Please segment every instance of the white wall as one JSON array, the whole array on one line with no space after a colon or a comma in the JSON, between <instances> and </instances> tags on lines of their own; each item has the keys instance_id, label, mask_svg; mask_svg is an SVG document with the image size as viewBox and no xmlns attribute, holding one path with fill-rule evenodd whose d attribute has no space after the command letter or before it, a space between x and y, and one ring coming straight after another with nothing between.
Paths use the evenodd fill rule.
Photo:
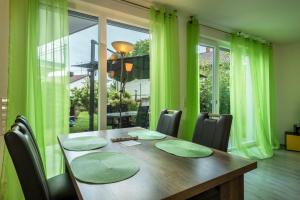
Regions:
<instances>
[{"instance_id":1,"label":"white wall","mask_svg":"<svg viewBox=\"0 0 300 200\"><path fill-rule=\"evenodd\" d=\"M120 1L110 0L69 0L69 8L76 11L100 17L100 18L111 19L115 21L121 22L133 25L147 28L149 20L148 17L149 14L147 9L142 8L129 5L129 4Z\"/></svg>"},{"instance_id":2,"label":"white wall","mask_svg":"<svg viewBox=\"0 0 300 200\"><path fill-rule=\"evenodd\" d=\"M300 121L300 58L300 43L294 43L290 44L286 44L274 45L274 56L275 74L276 88L277 126L278 133L280 137L280 143L284 145L284 132L289 130L293 130L293 124Z\"/></svg>"}]
</instances>

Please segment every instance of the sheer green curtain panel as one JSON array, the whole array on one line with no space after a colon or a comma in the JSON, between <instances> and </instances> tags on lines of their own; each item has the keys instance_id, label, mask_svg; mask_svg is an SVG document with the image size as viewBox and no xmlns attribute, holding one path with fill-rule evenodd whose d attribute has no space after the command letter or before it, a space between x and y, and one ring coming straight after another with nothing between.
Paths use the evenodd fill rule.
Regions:
<instances>
[{"instance_id":1,"label":"sheer green curtain panel","mask_svg":"<svg viewBox=\"0 0 300 200\"><path fill-rule=\"evenodd\" d=\"M62 159L56 137L59 134L65 134L69 132L68 116L69 112L69 91L68 86L69 82L68 43L68 6L66 0L30 0L24 1L10 0L10 29L9 70L8 78L9 82L8 95L8 110L7 129L9 129L15 118L19 114L23 114L29 121L32 127L39 147L48 178L63 172L63 167ZM1 176L0 199L21 199L23 198L15 171L10 159L8 152L5 150L4 162Z\"/></svg>"},{"instance_id":2,"label":"sheer green curtain panel","mask_svg":"<svg viewBox=\"0 0 300 200\"><path fill-rule=\"evenodd\" d=\"M230 87L230 109L233 116L233 120L231 132L231 152L244 156L244 157L261 159L273 156L273 149L279 146L278 140L272 120L274 119L274 108L272 100L272 66L270 62L271 53L271 48L269 45L247 38L235 35L232 37L231 48L231 52L232 58L231 62Z\"/></svg>"},{"instance_id":3,"label":"sheer green curtain panel","mask_svg":"<svg viewBox=\"0 0 300 200\"><path fill-rule=\"evenodd\" d=\"M186 30L187 32L186 58L187 62L186 70L186 74L185 81L186 79L185 87L186 95L185 93L184 108L182 124L182 131L181 138L187 140L191 140L194 132L195 125L200 109L199 81L198 47L199 43L199 28L198 19L193 18L187 22Z\"/></svg>"},{"instance_id":4,"label":"sheer green curtain panel","mask_svg":"<svg viewBox=\"0 0 300 200\"><path fill-rule=\"evenodd\" d=\"M43 155L47 174L50 178L63 170L61 154L55 153L60 151L57 142L57 134L64 134L69 132L69 122L68 118L69 114L69 74L68 51L68 8L66 0L39 0L37 4L38 8L29 13L28 23L29 29L28 33L27 56L27 74L26 115L36 135L37 141Z\"/></svg>"},{"instance_id":5,"label":"sheer green curtain panel","mask_svg":"<svg viewBox=\"0 0 300 200\"><path fill-rule=\"evenodd\" d=\"M155 130L160 113L164 108L173 109L179 109L180 103L180 94L179 87L180 83L179 74L179 57L178 34L178 22L176 14L174 11L170 12L165 9L157 10L151 7L150 14L150 71L151 89L150 104L150 128Z\"/></svg>"},{"instance_id":6,"label":"sheer green curtain panel","mask_svg":"<svg viewBox=\"0 0 300 200\"><path fill-rule=\"evenodd\" d=\"M7 107L8 107L6 120L7 122L7 130L14 121L16 115L25 113L25 108L26 86L24 83L26 83L26 69L24 66L26 62L26 38L27 22L27 1L9 0L9 45L8 76L12 78L8 78L8 89L7 93L8 97ZM5 147L0 149L4 150L3 154L3 158L0 162L2 169L0 173L0 200L22 199L24 198L22 193L18 179L13 164L11 160L8 152Z\"/></svg>"}]
</instances>

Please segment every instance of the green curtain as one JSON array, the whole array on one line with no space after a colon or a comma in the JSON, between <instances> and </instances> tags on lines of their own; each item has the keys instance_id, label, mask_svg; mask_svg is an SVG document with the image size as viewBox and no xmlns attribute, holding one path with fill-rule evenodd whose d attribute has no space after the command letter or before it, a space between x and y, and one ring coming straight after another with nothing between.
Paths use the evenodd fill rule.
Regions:
<instances>
[{"instance_id":1,"label":"green curtain","mask_svg":"<svg viewBox=\"0 0 300 200\"><path fill-rule=\"evenodd\" d=\"M27 27L26 23L27 13L27 1L10 0L9 4L9 48L8 73L9 77L15 77L8 79L8 98L9 100L7 104L8 109L7 114L7 129L10 129L9 125L13 123L14 119L17 115L21 113L25 113L25 107L26 87L24 83L26 83L26 69L24 66L26 62L26 33ZM0 176L0 200L6 200L17 199L15 200L23 199L23 195L20 186L15 170L6 148L4 148L3 158L2 165L2 170Z\"/></svg>"},{"instance_id":2,"label":"green curtain","mask_svg":"<svg viewBox=\"0 0 300 200\"><path fill-rule=\"evenodd\" d=\"M273 148L278 148L279 144L274 125L272 121L274 119L273 112L274 106L271 98L273 94L272 89L272 66L270 62L271 54L271 48L269 45L247 38L235 35L232 37L231 48L231 53L230 90L230 107L233 120L231 134L231 152L244 156L244 157L261 159L273 156Z\"/></svg>"},{"instance_id":3,"label":"green curtain","mask_svg":"<svg viewBox=\"0 0 300 200\"><path fill-rule=\"evenodd\" d=\"M24 1L10 0L9 57L8 80L8 105L7 128L8 130L18 114L22 114L26 116L32 126L39 147L46 171L49 178L62 172L63 168L62 158L59 149L56 138L58 134L63 134L68 133L69 92L68 87L69 82L68 57L68 11L67 0L28 0ZM18 180L7 150L5 148L3 167L1 175L0 199L23 199L23 197Z\"/></svg>"},{"instance_id":4,"label":"green curtain","mask_svg":"<svg viewBox=\"0 0 300 200\"><path fill-rule=\"evenodd\" d=\"M199 69L198 56L199 34L199 24L197 19L193 18L187 22L186 31L187 29L187 36L186 57L187 61L186 72L185 80L186 80L185 88L186 94L185 94L183 118L182 123L182 133L180 137L186 140L191 140L193 135L196 120L200 110L200 98L199 89L200 91L199 84Z\"/></svg>"},{"instance_id":5,"label":"green curtain","mask_svg":"<svg viewBox=\"0 0 300 200\"><path fill-rule=\"evenodd\" d=\"M179 109L180 105L180 94L179 63L179 57L178 34L178 20L175 12L170 12L165 9L157 10L151 7L150 14L150 80L151 84L150 109L150 128L155 130L160 113L164 108L171 109Z\"/></svg>"}]
</instances>

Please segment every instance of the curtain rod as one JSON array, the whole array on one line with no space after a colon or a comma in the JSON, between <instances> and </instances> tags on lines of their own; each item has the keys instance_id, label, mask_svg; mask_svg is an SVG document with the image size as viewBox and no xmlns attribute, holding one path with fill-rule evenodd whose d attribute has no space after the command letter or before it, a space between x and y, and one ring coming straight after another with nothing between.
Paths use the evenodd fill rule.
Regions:
<instances>
[{"instance_id":1,"label":"curtain rod","mask_svg":"<svg viewBox=\"0 0 300 200\"><path fill-rule=\"evenodd\" d=\"M145 6L134 2L132 2L128 0L117 0L115 1L120 1L133 6L139 7L145 9L150 10L150 7ZM211 29L231 35L235 33L225 31L220 29L209 26L204 24L198 23L200 25L204 27L208 27L207 28ZM258 41L268 44L272 44L272 43L260 38L260 37L253 36L248 34L244 34L247 35L252 38ZM243 35L243 32L237 32L238 35Z\"/></svg>"},{"instance_id":2,"label":"curtain rod","mask_svg":"<svg viewBox=\"0 0 300 200\"><path fill-rule=\"evenodd\" d=\"M140 4L135 3L127 0L118 0L124 2L125 3L140 7L145 9L150 10L150 7L144 6Z\"/></svg>"},{"instance_id":3,"label":"curtain rod","mask_svg":"<svg viewBox=\"0 0 300 200\"><path fill-rule=\"evenodd\" d=\"M135 6L145 9L150 10L150 7L144 6L140 4L135 3L127 0L119 0L119 1ZM215 28L204 24L199 23L199 25L212 29L222 32L226 34L230 34L230 35L233 33L229 32Z\"/></svg>"}]
</instances>

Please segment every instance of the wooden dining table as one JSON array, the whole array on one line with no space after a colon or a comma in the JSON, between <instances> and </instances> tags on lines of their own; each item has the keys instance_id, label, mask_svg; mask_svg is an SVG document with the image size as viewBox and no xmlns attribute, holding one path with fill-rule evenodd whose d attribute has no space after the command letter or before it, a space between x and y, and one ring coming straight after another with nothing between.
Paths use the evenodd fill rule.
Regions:
<instances>
[{"instance_id":1,"label":"wooden dining table","mask_svg":"<svg viewBox=\"0 0 300 200\"><path fill-rule=\"evenodd\" d=\"M210 157L196 158L186 158L173 155L156 148L154 144L160 140L139 140L140 145L132 146L126 146L120 143L113 143L109 140L116 137L127 136L128 131L142 130L142 128L135 127L133 128L128 128L77 133L60 136L58 138L71 179L79 199L90 200L112 200L116 199L129 200L144 200L167 199L187 199L193 197L213 188L217 187L220 192L220 200L244 200L244 174L256 168L258 163L231 154L213 149L214 153ZM119 182L106 184L90 184L81 182L76 179L72 173L70 166L71 161L77 157L92 152L120 152L132 156L140 166L140 170L137 174L130 178ZM68 151L62 147L62 143L67 139L82 136L99 136L107 139L110 142L104 147L96 150L86 151ZM163 140L174 139L178 139L168 136Z\"/></svg>"}]
</instances>

